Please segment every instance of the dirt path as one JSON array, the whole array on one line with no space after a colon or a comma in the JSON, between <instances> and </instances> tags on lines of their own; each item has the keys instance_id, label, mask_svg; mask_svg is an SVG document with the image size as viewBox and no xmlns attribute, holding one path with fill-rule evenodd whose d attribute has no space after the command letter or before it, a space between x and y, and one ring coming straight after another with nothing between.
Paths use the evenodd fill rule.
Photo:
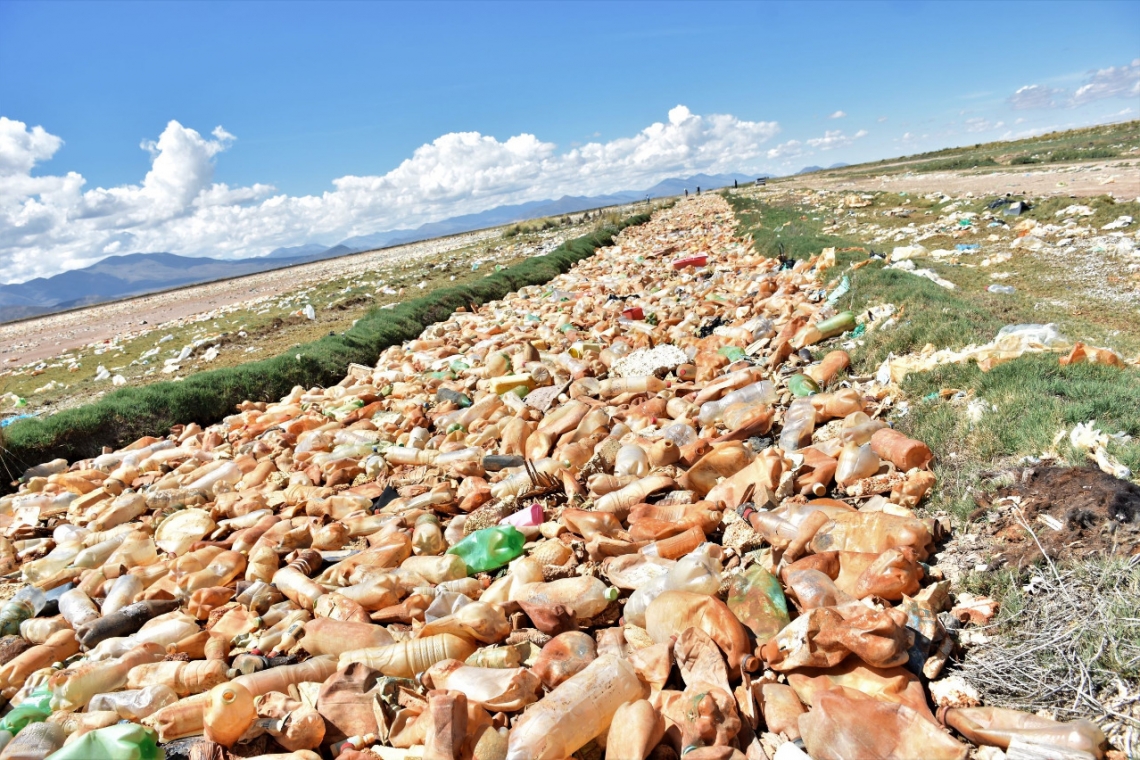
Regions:
<instances>
[{"instance_id":1,"label":"dirt path","mask_svg":"<svg viewBox=\"0 0 1140 760\"><path fill-rule=\"evenodd\" d=\"M915 193L942 192L952 195L971 193L975 195L1022 194L1036 197L1064 195L1083 196L1111 195L1116 198L1130 200L1140 197L1140 164L1130 161L1113 161L1038 167L1028 170L975 170L852 176L841 173L825 172L774 181L773 186L841 190L883 190Z\"/></svg>"}]
</instances>

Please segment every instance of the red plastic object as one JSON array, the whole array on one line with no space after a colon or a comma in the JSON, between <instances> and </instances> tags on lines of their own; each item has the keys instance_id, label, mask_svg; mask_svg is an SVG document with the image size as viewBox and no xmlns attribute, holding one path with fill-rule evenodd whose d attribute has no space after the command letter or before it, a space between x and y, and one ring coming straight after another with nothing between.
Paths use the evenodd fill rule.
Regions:
<instances>
[{"instance_id":1,"label":"red plastic object","mask_svg":"<svg viewBox=\"0 0 1140 760\"><path fill-rule=\"evenodd\" d=\"M625 318L632 320L644 320L644 313L642 307L631 307L623 311L622 314Z\"/></svg>"},{"instance_id":2,"label":"red plastic object","mask_svg":"<svg viewBox=\"0 0 1140 760\"><path fill-rule=\"evenodd\" d=\"M708 260L707 254L700 254L673 261L672 266L676 271L691 266L700 267L706 265Z\"/></svg>"}]
</instances>

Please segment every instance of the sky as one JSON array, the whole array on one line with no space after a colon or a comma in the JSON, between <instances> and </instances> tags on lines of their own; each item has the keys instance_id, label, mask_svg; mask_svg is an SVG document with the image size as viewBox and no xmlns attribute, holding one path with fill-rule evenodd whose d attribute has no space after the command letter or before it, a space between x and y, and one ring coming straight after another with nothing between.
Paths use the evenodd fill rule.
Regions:
<instances>
[{"instance_id":1,"label":"sky","mask_svg":"<svg viewBox=\"0 0 1140 760\"><path fill-rule=\"evenodd\" d=\"M94 263L109 255L154 251L225 258L263 255L282 245L335 244L350 236L403 228L510 203L647 188L662 179L704 172L792 173L807 165L851 163L1138 117L1140 110L1140 2L591 3L169 2L0 2L0 282L19 282Z\"/></svg>"}]
</instances>

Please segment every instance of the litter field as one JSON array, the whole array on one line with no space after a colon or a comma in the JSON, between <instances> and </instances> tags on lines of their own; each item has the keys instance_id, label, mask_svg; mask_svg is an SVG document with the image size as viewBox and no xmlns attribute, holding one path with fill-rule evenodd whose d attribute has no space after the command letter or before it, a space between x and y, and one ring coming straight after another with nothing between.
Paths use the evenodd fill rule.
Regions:
<instances>
[{"instance_id":1,"label":"litter field","mask_svg":"<svg viewBox=\"0 0 1140 760\"><path fill-rule=\"evenodd\" d=\"M452 316L328 388L297 389L276 403L244 403L227 420L204 429L192 422L83 462L47 462L24 473L18 494L0 498L0 560L25 582L0 611L0 692L13 707L0 724L13 737L0 757L52 756L55 760L270 757L281 760L655 758L709 759L1099 757L1130 747L1133 718L1094 694L1057 718L977 704L984 689L945 675L996 623L994 601L954 588L934 557L951 532L950 519L921 509L936 480L930 468L938 452L890 427L906 399L891 378L849 376L850 357L837 346L862 326L837 304L844 268L829 249L800 262L760 256L741 238L726 200L709 194L677 203L548 283ZM1103 681L1078 677L1079 695Z\"/></svg>"}]
</instances>

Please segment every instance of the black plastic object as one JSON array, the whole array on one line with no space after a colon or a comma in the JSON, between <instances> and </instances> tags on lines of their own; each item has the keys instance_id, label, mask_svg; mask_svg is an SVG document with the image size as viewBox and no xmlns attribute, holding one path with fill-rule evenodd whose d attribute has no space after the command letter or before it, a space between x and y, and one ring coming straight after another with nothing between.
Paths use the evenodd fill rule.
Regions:
<instances>
[{"instance_id":1,"label":"black plastic object","mask_svg":"<svg viewBox=\"0 0 1140 760\"><path fill-rule=\"evenodd\" d=\"M488 455L483 458L482 463L483 468L489 472L496 472L507 468L524 466L525 460L523 457L515 455Z\"/></svg>"},{"instance_id":2,"label":"black plastic object","mask_svg":"<svg viewBox=\"0 0 1140 760\"><path fill-rule=\"evenodd\" d=\"M381 509L400 496L394 487L390 485L385 487L384 491L377 497L373 500L372 509L377 510Z\"/></svg>"},{"instance_id":3,"label":"black plastic object","mask_svg":"<svg viewBox=\"0 0 1140 760\"><path fill-rule=\"evenodd\" d=\"M160 615L179 609L181 603L177 600L149 600L128 605L113 613L81 625L76 632L81 646L86 650L91 649L107 638L127 636L137 631L149 620Z\"/></svg>"}]
</instances>

